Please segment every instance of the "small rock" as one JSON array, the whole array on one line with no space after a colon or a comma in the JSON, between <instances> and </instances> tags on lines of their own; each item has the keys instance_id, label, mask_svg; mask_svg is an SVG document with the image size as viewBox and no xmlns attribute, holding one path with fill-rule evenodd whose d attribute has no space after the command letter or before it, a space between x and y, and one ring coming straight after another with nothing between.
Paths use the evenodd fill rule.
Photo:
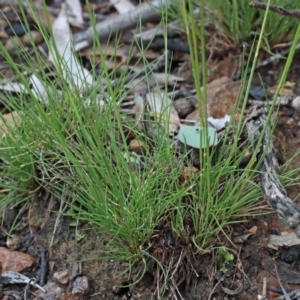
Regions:
<instances>
[{"instance_id":1,"label":"small rock","mask_svg":"<svg viewBox=\"0 0 300 300\"><path fill-rule=\"evenodd\" d=\"M87 277L88 276L78 276L73 283L72 294L78 296L84 296L88 294L90 289L89 281Z\"/></svg>"},{"instance_id":2,"label":"small rock","mask_svg":"<svg viewBox=\"0 0 300 300\"><path fill-rule=\"evenodd\" d=\"M281 253L280 255L280 259L284 261L289 264L294 263L292 262L298 261L299 257L300 254L298 249L294 247L290 247L292 248L284 248Z\"/></svg>"},{"instance_id":3,"label":"small rock","mask_svg":"<svg viewBox=\"0 0 300 300\"><path fill-rule=\"evenodd\" d=\"M180 118L184 118L193 111L194 108L191 102L187 99L181 99L174 102L174 106Z\"/></svg>"},{"instance_id":4,"label":"small rock","mask_svg":"<svg viewBox=\"0 0 300 300\"><path fill-rule=\"evenodd\" d=\"M33 28L34 24L30 22L31 23L24 24L26 23L16 23L8 25L4 28L5 31L7 35L12 36L23 36L29 30Z\"/></svg>"},{"instance_id":5,"label":"small rock","mask_svg":"<svg viewBox=\"0 0 300 300\"><path fill-rule=\"evenodd\" d=\"M21 44L20 39L16 36L14 36L7 40L6 44L5 42L5 47L8 52L12 51L18 48Z\"/></svg>"},{"instance_id":6,"label":"small rock","mask_svg":"<svg viewBox=\"0 0 300 300\"><path fill-rule=\"evenodd\" d=\"M286 121L286 125L291 126L291 127L296 126L295 119L294 118L290 118Z\"/></svg>"},{"instance_id":7,"label":"small rock","mask_svg":"<svg viewBox=\"0 0 300 300\"><path fill-rule=\"evenodd\" d=\"M64 285L68 284L69 280L69 271L67 270L62 270L64 271L59 271L54 273L53 276L54 281L57 283Z\"/></svg>"},{"instance_id":8,"label":"small rock","mask_svg":"<svg viewBox=\"0 0 300 300\"><path fill-rule=\"evenodd\" d=\"M12 237L7 237L6 246L7 244L8 249L13 251L19 249L21 245L22 242L20 237L15 235L10 236Z\"/></svg>"},{"instance_id":9,"label":"small rock","mask_svg":"<svg viewBox=\"0 0 300 300\"><path fill-rule=\"evenodd\" d=\"M145 151L147 149L147 145L144 143L138 140L135 139L131 141L129 146L129 150L139 153Z\"/></svg>"},{"instance_id":10,"label":"small rock","mask_svg":"<svg viewBox=\"0 0 300 300\"><path fill-rule=\"evenodd\" d=\"M292 102L292 107L299 112L300 112L300 98L299 96L295 98L294 99Z\"/></svg>"},{"instance_id":11,"label":"small rock","mask_svg":"<svg viewBox=\"0 0 300 300\"><path fill-rule=\"evenodd\" d=\"M21 38L22 44L26 46L30 46L33 43L37 45L39 45L43 40L43 38L40 32L34 30L32 31L27 33Z\"/></svg>"},{"instance_id":12,"label":"small rock","mask_svg":"<svg viewBox=\"0 0 300 300\"><path fill-rule=\"evenodd\" d=\"M195 110L186 116L186 120L200 121L199 120L199 111L200 110L196 109Z\"/></svg>"}]
</instances>

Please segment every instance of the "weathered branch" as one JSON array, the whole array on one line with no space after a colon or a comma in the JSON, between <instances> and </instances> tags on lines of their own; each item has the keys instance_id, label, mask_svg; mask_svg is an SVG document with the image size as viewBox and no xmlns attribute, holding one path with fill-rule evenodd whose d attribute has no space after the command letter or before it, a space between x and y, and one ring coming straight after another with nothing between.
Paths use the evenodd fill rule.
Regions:
<instances>
[{"instance_id":1,"label":"weathered branch","mask_svg":"<svg viewBox=\"0 0 300 300\"><path fill-rule=\"evenodd\" d=\"M279 14L297 18L300 18L300 10L292 10L286 9L282 7L270 4L269 9L271 11ZM249 6L257 8L262 10L266 10L267 6L267 3L264 3L256 1L251 1L249 4Z\"/></svg>"},{"instance_id":2,"label":"weathered branch","mask_svg":"<svg viewBox=\"0 0 300 300\"><path fill-rule=\"evenodd\" d=\"M74 45L76 50L79 50L91 44L93 41L96 34L100 39L104 39L117 34L126 30L136 27L141 23L142 24L152 21L159 20L161 16L161 10L169 5L169 0L155 0L150 3L145 3L141 5L135 10L108 19L104 21L98 23L94 26L90 26L87 30L77 33L73 36Z\"/></svg>"},{"instance_id":3,"label":"weathered branch","mask_svg":"<svg viewBox=\"0 0 300 300\"><path fill-rule=\"evenodd\" d=\"M295 231L296 235L300 238L300 210L292 200L287 195L286 191L280 182L277 174L278 162L275 153L273 144L270 135L270 130L268 127L263 137L261 145L259 146L259 150L257 154L257 160L263 159L260 168L260 176L262 187L262 191L265 199L270 206L277 214L284 223L284 224ZM248 135L252 140L255 148L256 147L267 119L266 118L265 110L257 110L256 116L253 116L247 120L246 127L247 127Z\"/></svg>"}]
</instances>

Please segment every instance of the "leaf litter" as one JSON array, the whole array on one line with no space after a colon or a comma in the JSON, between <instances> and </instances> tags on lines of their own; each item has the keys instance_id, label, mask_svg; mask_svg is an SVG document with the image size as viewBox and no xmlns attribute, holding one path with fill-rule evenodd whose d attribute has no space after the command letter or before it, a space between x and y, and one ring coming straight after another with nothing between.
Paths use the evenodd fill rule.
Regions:
<instances>
[{"instance_id":1,"label":"leaf litter","mask_svg":"<svg viewBox=\"0 0 300 300\"><path fill-rule=\"evenodd\" d=\"M201 130L198 123L199 119L199 112L198 107L194 106L194 114L189 114L186 118L180 119L176 104L177 100L169 97L167 92L146 92L146 102L141 94L137 93L133 96L129 96L123 99L121 106L127 103L131 103L125 112L133 112L135 122L138 128L142 130L145 125L147 133L152 138L161 134L161 130L166 134L163 130L168 123L168 137L175 135L182 144L196 149L207 146L198 135ZM55 57L56 51L49 49L51 54L49 59L56 66L56 70L62 69L64 78L70 85L84 93L84 88L90 88L94 83L92 74L80 64L73 47L69 23L82 28L83 24L82 14L77 10L71 12L68 2L66 11L63 6L58 16L53 23L53 30L56 48L60 58ZM184 281L187 286L192 276L199 277L195 262L195 257L191 257L191 252L184 250L185 245L184 241L178 241L167 222L158 225L159 236L152 236L152 245L160 245L152 248L158 256L162 255L160 262L167 266L167 276L170 280L171 295L181 294L178 289ZM230 120L230 116L235 105L235 100L239 90L240 83L227 78L222 78L211 82L208 86L209 120L213 125L209 128L209 140L210 146L217 144L217 132L222 131ZM47 105L47 86L33 73L29 79L32 86L32 93L39 99ZM91 43L90 29L86 29L86 38L80 33L74 35L76 50ZM169 78L163 74L153 73L154 82L168 80L171 85L179 84L184 78L173 75ZM25 92L21 84L17 82L5 82L0 88L4 90L10 89L14 92L21 93ZM151 118L157 118L161 123L161 129L151 127L145 118L146 109ZM148 263L153 265L153 276L157 282L162 281L158 266L154 267L155 263L149 259ZM105 106L106 100L99 94L99 106ZM142 152L142 144L138 144L133 152ZM162 292L162 286L155 289L159 296ZM229 290L222 286L224 294L231 294ZM133 17L133 22L124 28L135 26L136 22ZM129 161L135 164L140 162L130 157ZM193 164L200 168L198 161L192 160ZM188 120L192 122L192 126L183 124ZM182 93L186 93L184 86L179 86L179 90L183 89ZM191 272L191 274L178 275L182 272ZM86 279L80 278L81 282L86 283ZM124 22L120 14L120 24ZM149 12L149 8L145 8L145 12ZM180 266L182 262L188 266ZM146 78L140 78L141 83ZM190 93L190 98L196 94ZM148 271L151 275L151 265ZM66 16L67 11L71 17ZM107 24L112 24L110 19ZM7 135L7 129L3 129ZM58 61L63 64L57 65ZM103 23L102 29L106 27ZM98 25L97 30L102 27ZM79 1L74 1L79 5ZM147 17L142 19L147 21ZM85 102L90 105L90 101ZM238 293L242 292L238 288ZM98 34L102 36L99 30Z\"/></svg>"}]
</instances>

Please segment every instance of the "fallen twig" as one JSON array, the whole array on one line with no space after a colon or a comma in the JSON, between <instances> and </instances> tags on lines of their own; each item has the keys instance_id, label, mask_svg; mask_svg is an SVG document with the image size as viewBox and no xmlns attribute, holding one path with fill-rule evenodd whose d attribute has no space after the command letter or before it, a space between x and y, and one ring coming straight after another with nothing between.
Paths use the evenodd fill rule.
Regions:
<instances>
[{"instance_id":1,"label":"fallen twig","mask_svg":"<svg viewBox=\"0 0 300 300\"><path fill-rule=\"evenodd\" d=\"M266 300L267 298L267 278L265 277L263 277L263 282L262 293L261 297L262 296L261 300Z\"/></svg>"},{"instance_id":2,"label":"fallen twig","mask_svg":"<svg viewBox=\"0 0 300 300\"><path fill-rule=\"evenodd\" d=\"M273 144L270 135L270 129L267 127L257 154L257 161L259 161L263 158L260 168L260 176L262 187L262 191L265 199L269 205L277 214L280 218L289 228L293 229L298 237L300 237L300 210L292 200L287 195L286 191L280 182L277 175L278 162L275 153ZM267 110L266 107L254 107L253 111L247 119L246 122L246 127L248 132L248 136L252 139L255 149L267 121L266 114Z\"/></svg>"},{"instance_id":3,"label":"fallen twig","mask_svg":"<svg viewBox=\"0 0 300 300\"><path fill-rule=\"evenodd\" d=\"M98 23L94 26L90 26L87 30L74 34L74 39L75 49L79 50L88 46L92 43L96 35L98 35L99 39L104 39L129 29L133 28L142 23L158 20L161 14L161 9L167 7L169 2L165 0L155 0L150 3L145 3L141 5L135 10L108 19L104 21Z\"/></svg>"},{"instance_id":4,"label":"fallen twig","mask_svg":"<svg viewBox=\"0 0 300 300\"><path fill-rule=\"evenodd\" d=\"M300 18L300 10L292 10L286 9L282 7L276 5L270 4L269 9L271 11L279 14L297 18ZM251 1L249 4L250 7L254 7L262 10L266 10L267 8L267 3L264 3L256 1Z\"/></svg>"}]
</instances>

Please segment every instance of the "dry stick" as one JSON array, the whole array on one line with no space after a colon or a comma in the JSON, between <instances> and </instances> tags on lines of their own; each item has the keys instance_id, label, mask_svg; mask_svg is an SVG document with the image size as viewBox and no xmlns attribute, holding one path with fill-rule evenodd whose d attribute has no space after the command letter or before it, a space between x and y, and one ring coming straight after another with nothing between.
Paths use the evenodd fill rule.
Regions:
<instances>
[{"instance_id":1,"label":"dry stick","mask_svg":"<svg viewBox=\"0 0 300 300\"><path fill-rule=\"evenodd\" d=\"M44 6L40 4L28 3L28 0L23 1L17 0L0 0L0 7L7 6L19 7L22 6L27 9L34 8L41 11L44 11ZM49 13L56 15L60 12L60 9L53 8L48 6L46 6Z\"/></svg>"},{"instance_id":2,"label":"dry stick","mask_svg":"<svg viewBox=\"0 0 300 300\"><path fill-rule=\"evenodd\" d=\"M279 14L297 18L300 18L300 10L292 10L286 9L282 7L270 4L269 9L271 11ZM251 1L249 4L249 6L264 10L266 10L267 6L267 3L264 3L255 1Z\"/></svg>"},{"instance_id":3,"label":"dry stick","mask_svg":"<svg viewBox=\"0 0 300 300\"><path fill-rule=\"evenodd\" d=\"M277 278L280 286L285 297L285 300L291 300L291 299L286 290L282 284L281 280L279 276L277 268L277 264L274 265L274 266Z\"/></svg>"},{"instance_id":4,"label":"dry stick","mask_svg":"<svg viewBox=\"0 0 300 300\"><path fill-rule=\"evenodd\" d=\"M263 158L260 168L260 176L262 187L262 191L265 199L269 205L277 214L284 224L295 231L296 235L300 238L300 210L292 200L287 195L286 191L280 182L277 174L278 164L277 158L276 158L273 144L270 135L270 128L267 127L257 154L257 161ZM257 109L246 122L246 126L249 137L252 141L255 149L258 142L267 121L266 114L267 108L263 108L261 109Z\"/></svg>"},{"instance_id":5,"label":"dry stick","mask_svg":"<svg viewBox=\"0 0 300 300\"><path fill-rule=\"evenodd\" d=\"M288 292L289 297L291 297L293 299L299 299L300 295L300 291L299 289L294 291L293 291L289 293ZM275 299L276 300L286 300L286 299L285 295L281 296L280 296Z\"/></svg>"},{"instance_id":6,"label":"dry stick","mask_svg":"<svg viewBox=\"0 0 300 300\"><path fill-rule=\"evenodd\" d=\"M45 12L45 7L49 13L57 17L61 10L60 8L55 8L50 6L34 3L28 3L28 0L23 1L15 0L0 0L0 7L7 6L18 7L22 6L26 9L36 9L36 10L41 12ZM94 15L96 16L95 17L98 22L103 21L107 17L98 13ZM84 19L90 19L90 15L87 11L82 13Z\"/></svg>"},{"instance_id":7,"label":"dry stick","mask_svg":"<svg viewBox=\"0 0 300 300\"><path fill-rule=\"evenodd\" d=\"M265 277L263 277L263 281L262 294L262 299L266 299L267 291L267 278Z\"/></svg>"},{"instance_id":8,"label":"dry stick","mask_svg":"<svg viewBox=\"0 0 300 300\"><path fill-rule=\"evenodd\" d=\"M140 22L143 24L147 22L159 20L161 16L161 10L169 6L170 4L168 0L154 0L153 2L141 4L137 9L124 14L112 17L104 21L99 22L94 26L89 26L89 28L84 31L75 34L73 37L74 44L77 51L86 47L90 45L93 41L97 34L99 39L105 39L132 28L136 27ZM7 5L18 5L18 0L13 0L10 1L6 0L0 0L0 6ZM23 7L28 7L27 1L22 1ZM48 8L49 10L52 8Z\"/></svg>"},{"instance_id":9,"label":"dry stick","mask_svg":"<svg viewBox=\"0 0 300 300\"><path fill-rule=\"evenodd\" d=\"M274 55L258 64L257 68L260 68L265 66L277 60L282 58L290 52L290 48L287 48L277 54ZM298 43L295 49L298 50L300 49L300 43Z\"/></svg>"},{"instance_id":10,"label":"dry stick","mask_svg":"<svg viewBox=\"0 0 300 300\"><path fill-rule=\"evenodd\" d=\"M215 292L216 289L224 279L226 274L224 274L218 281L215 285L211 291L209 295L208 300L210 300Z\"/></svg>"},{"instance_id":11,"label":"dry stick","mask_svg":"<svg viewBox=\"0 0 300 300\"><path fill-rule=\"evenodd\" d=\"M169 0L155 0L151 3L145 3L140 5L137 9L124 14L109 18L109 19L98 23L97 22L95 26L91 26L86 30L82 32L76 33L73 37L75 48L77 51L88 46L92 43L95 38L97 34L99 39L105 39L111 36L115 36L116 34L135 27L140 23L144 23L152 21L159 20L161 16L161 10L169 5Z\"/></svg>"}]
</instances>

